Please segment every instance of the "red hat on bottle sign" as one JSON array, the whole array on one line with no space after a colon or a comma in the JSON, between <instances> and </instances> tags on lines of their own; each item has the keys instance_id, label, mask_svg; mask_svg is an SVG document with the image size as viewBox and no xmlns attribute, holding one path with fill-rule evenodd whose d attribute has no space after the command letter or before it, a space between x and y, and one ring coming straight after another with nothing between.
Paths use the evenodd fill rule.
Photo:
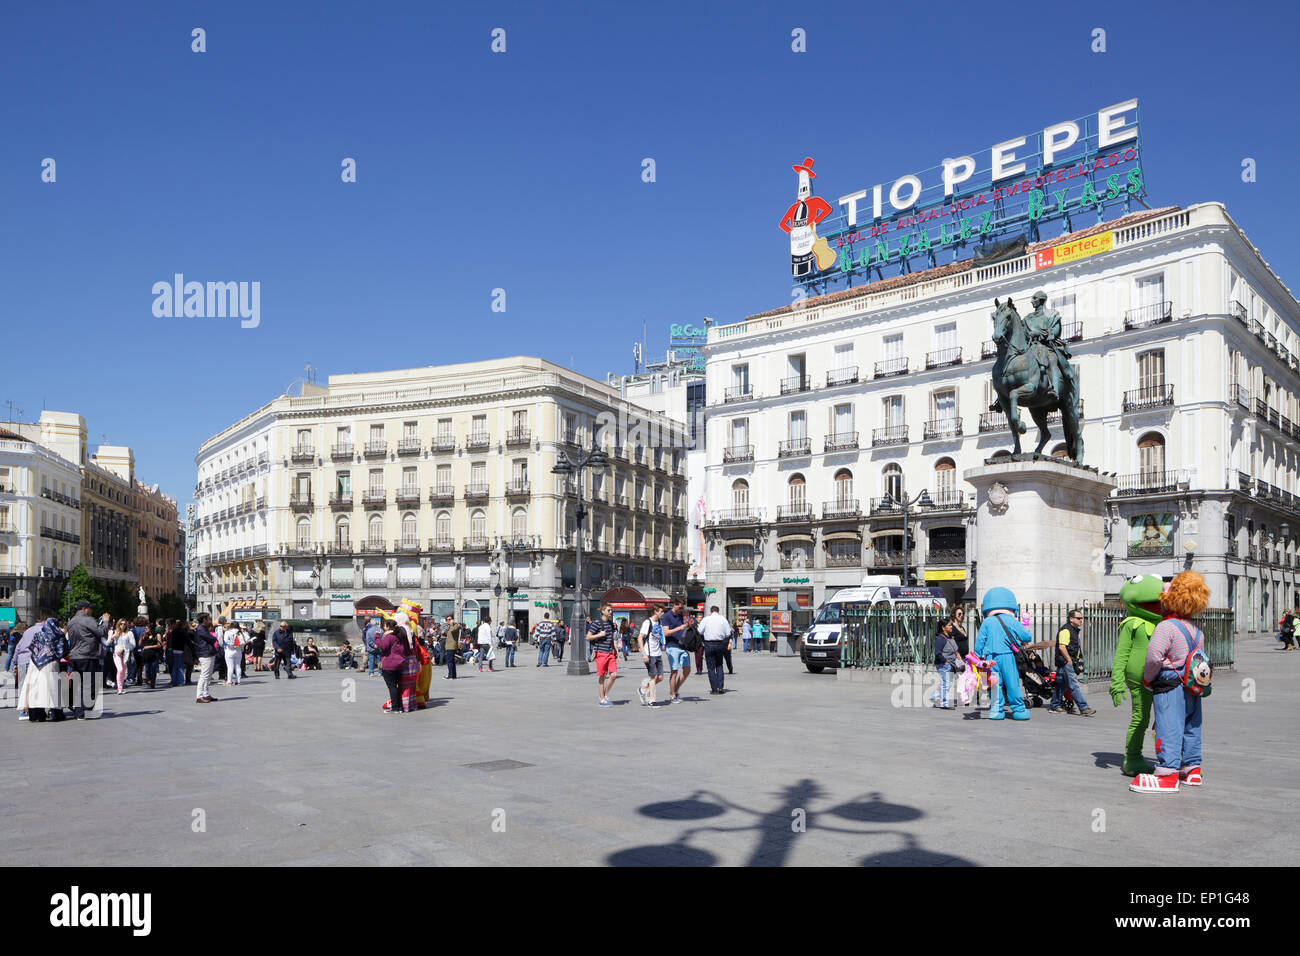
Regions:
<instances>
[{"instance_id":1,"label":"red hat on bottle sign","mask_svg":"<svg viewBox=\"0 0 1300 956\"><path fill-rule=\"evenodd\" d=\"M816 175L812 168L814 161L811 157L804 158L803 165L795 165L791 168L796 172L805 172L812 178L816 178Z\"/></svg>"}]
</instances>

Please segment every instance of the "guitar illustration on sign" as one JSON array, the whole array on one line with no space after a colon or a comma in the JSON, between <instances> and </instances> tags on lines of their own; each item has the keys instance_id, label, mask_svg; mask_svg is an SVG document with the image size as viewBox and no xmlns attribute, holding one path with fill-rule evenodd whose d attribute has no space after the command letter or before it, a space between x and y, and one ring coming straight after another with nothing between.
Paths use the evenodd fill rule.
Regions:
<instances>
[{"instance_id":1,"label":"guitar illustration on sign","mask_svg":"<svg viewBox=\"0 0 1300 956\"><path fill-rule=\"evenodd\" d=\"M806 157L801 165L791 167L798 175L797 199L787 210L779 224L781 229L790 236L792 268L792 276L796 278L806 277L814 271L822 271L831 267L835 262L837 257L825 239L817 236L816 225L832 213L833 209L824 199L812 195L811 179L817 177L812 168L814 161L811 157Z\"/></svg>"}]
</instances>

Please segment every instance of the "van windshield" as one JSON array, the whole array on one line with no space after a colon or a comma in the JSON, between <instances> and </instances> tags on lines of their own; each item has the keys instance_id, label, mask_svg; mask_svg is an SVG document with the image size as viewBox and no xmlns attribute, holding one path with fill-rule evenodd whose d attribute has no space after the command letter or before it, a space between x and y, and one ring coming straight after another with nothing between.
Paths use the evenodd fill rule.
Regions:
<instances>
[{"instance_id":1,"label":"van windshield","mask_svg":"<svg viewBox=\"0 0 1300 956\"><path fill-rule=\"evenodd\" d=\"M823 607L815 619L814 624L841 624L841 604L837 603L832 603Z\"/></svg>"}]
</instances>

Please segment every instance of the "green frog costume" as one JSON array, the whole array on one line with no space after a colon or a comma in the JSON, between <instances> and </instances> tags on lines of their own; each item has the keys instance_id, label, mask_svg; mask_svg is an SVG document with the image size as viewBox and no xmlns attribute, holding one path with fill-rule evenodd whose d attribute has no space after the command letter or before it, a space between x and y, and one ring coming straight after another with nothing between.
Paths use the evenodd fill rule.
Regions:
<instances>
[{"instance_id":1,"label":"green frog costume","mask_svg":"<svg viewBox=\"0 0 1300 956\"><path fill-rule=\"evenodd\" d=\"M1153 772L1153 765L1142 757L1142 748L1146 731L1150 724L1153 693L1143 685L1143 672L1148 644L1156 625L1163 619L1160 599L1165 586L1162 579L1152 575L1139 575L1131 578L1121 587L1120 597L1129 615L1121 623L1112 670L1110 693L1116 708L1123 702L1126 686L1132 701L1132 717L1126 736L1123 771L1126 775Z\"/></svg>"}]
</instances>

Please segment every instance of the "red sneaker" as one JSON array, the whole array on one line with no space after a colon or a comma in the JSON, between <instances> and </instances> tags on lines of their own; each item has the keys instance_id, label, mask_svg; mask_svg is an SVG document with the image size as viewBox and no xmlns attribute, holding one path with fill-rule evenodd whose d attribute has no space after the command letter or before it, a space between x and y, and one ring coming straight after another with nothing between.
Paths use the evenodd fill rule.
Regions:
<instances>
[{"instance_id":1,"label":"red sneaker","mask_svg":"<svg viewBox=\"0 0 1300 956\"><path fill-rule=\"evenodd\" d=\"M1129 786L1129 790L1140 793L1173 793L1179 790L1179 778L1177 774L1157 775L1144 773L1136 776Z\"/></svg>"},{"instance_id":2,"label":"red sneaker","mask_svg":"<svg viewBox=\"0 0 1300 956\"><path fill-rule=\"evenodd\" d=\"M1184 768L1179 771L1179 777L1181 782L1186 785L1193 786L1198 786L1202 785L1202 775L1200 766Z\"/></svg>"}]
</instances>

